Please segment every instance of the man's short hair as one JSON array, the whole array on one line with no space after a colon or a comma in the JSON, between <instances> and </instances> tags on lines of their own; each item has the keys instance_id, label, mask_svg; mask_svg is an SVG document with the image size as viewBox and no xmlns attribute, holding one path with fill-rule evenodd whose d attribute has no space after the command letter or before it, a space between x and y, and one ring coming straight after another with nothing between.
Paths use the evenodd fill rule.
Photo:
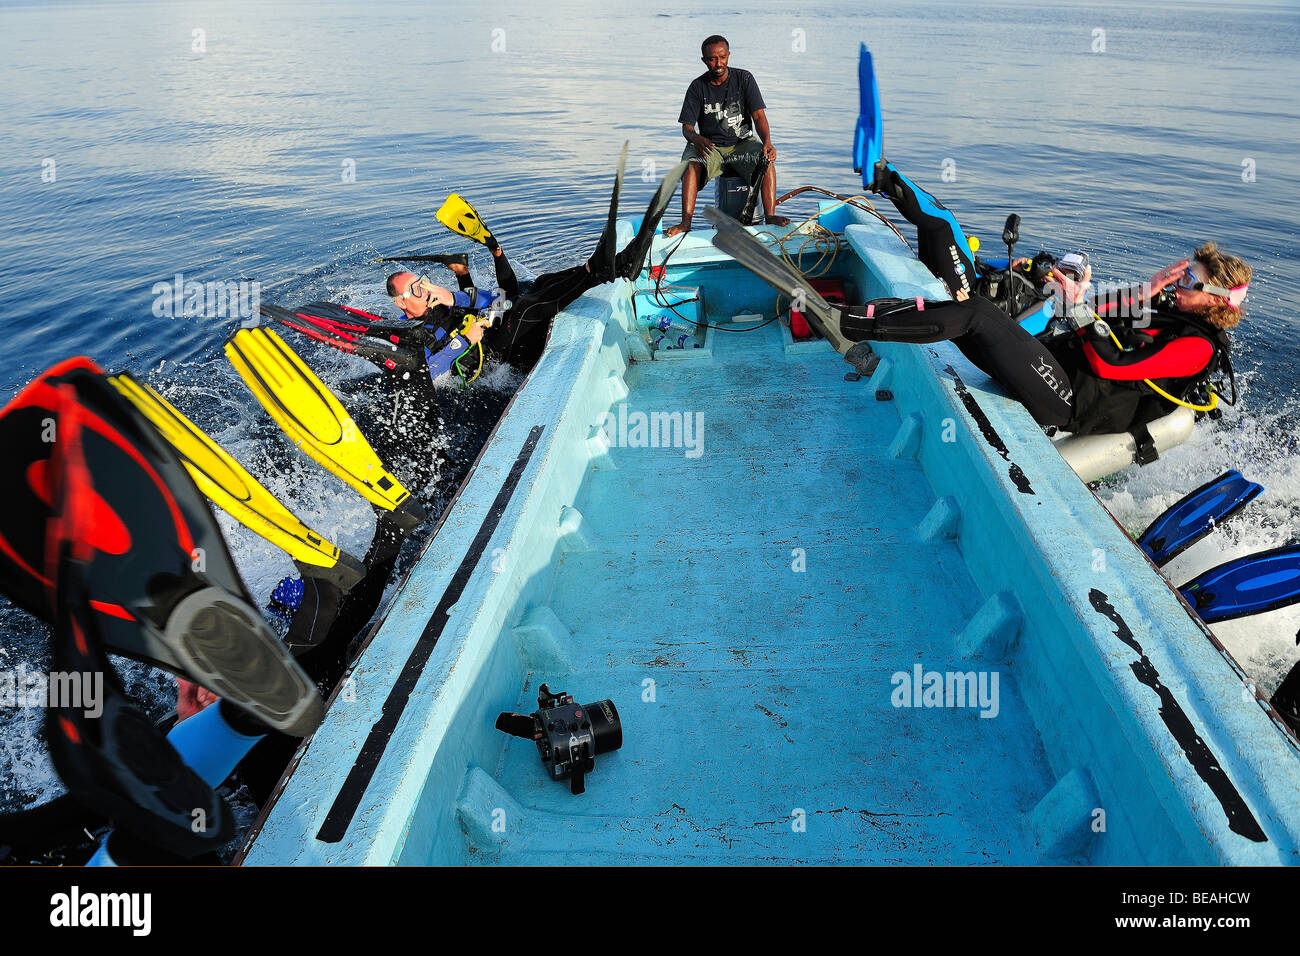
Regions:
<instances>
[{"instance_id":1,"label":"man's short hair","mask_svg":"<svg viewBox=\"0 0 1300 956\"><path fill-rule=\"evenodd\" d=\"M390 298L395 297L399 294L394 280L399 276L403 275L405 271L400 271L392 274L387 278L386 287L387 293Z\"/></svg>"},{"instance_id":2,"label":"man's short hair","mask_svg":"<svg viewBox=\"0 0 1300 956\"><path fill-rule=\"evenodd\" d=\"M707 49L711 46L720 43L727 47L729 53L729 44L725 37L718 35L712 35L704 40L701 45L701 57L707 56Z\"/></svg>"}]
</instances>

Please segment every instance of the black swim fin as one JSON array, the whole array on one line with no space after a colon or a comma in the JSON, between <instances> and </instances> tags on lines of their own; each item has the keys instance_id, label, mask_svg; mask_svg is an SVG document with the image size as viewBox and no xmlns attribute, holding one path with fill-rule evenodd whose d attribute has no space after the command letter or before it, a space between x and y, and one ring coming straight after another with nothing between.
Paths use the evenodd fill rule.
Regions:
<instances>
[{"instance_id":1,"label":"black swim fin","mask_svg":"<svg viewBox=\"0 0 1300 956\"><path fill-rule=\"evenodd\" d=\"M617 235L617 216L629 145L626 140L617 163L615 182L611 194L606 223L595 250L588 261L588 267L592 274L609 282L616 273Z\"/></svg>"},{"instance_id":2,"label":"black swim fin","mask_svg":"<svg viewBox=\"0 0 1300 956\"><path fill-rule=\"evenodd\" d=\"M93 613L77 561L71 557L74 543L62 534L51 541L54 548L62 548L64 557L56 562L56 612L51 670L62 679L56 698L53 680L46 716L46 734L52 764L70 794L82 805L109 816L116 826L149 843L186 858L218 850L234 836L234 821L229 806L184 760L157 725L129 701L102 649L97 628L103 617ZM69 694L80 685L81 695Z\"/></svg>"},{"instance_id":3,"label":"black swim fin","mask_svg":"<svg viewBox=\"0 0 1300 956\"><path fill-rule=\"evenodd\" d=\"M815 331L830 342L837 351L845 354L854 345L841 333L839 313L814 289L803 275L772 254L771 250L736 221L716 207L710 206L704 210L704 215L715 227L714 246L725 252L750 271L796 303L801 303L804 311Z\"/></svg>"},{"instance_id":4,"label":"black swim fin","mask_svg":"<svg viewBox=\"0 0 1300 956\"><path fill-rule=\"evenodd\" d=\"M1213 531L1217 525L1238 512L1264 490L1262 486L1246 479L1237 470L1230 470L1186 495L1154 520L1136 541L1157 566L1162 566Z\"/></svg>"},{"instance_id":5,"label":"black swim fin","mask_svg":"<svg viewBox=\"0 0 1300 956\"><path fill-rule=\"evenodd\" d=\"M658 227L689 164L682 162L673 167L663 179L651 200L636 236L616 257L615 275L633 282L640 275Z\"/></svg>"},{"instance_id":6,"label":"black swim fin","mask_svg":"<svg viewBox=\"0 0 1300 956\"><path fill-rule=\"evenodd\" d=\"M431 262L447 266L456 265L468 267L469 258L467 253L453 253L451 254L410 254L378 258L372 261L376 263L393 262Z\"/></svg>"},{"instance_id":7,"label":"black swim fin","mask_svg":"<svg viewBox=\"0 0 1300 956\"><path fill-rule=\"evenodd\" d=\"M0 413L0 441L12 463L0 471L0 488L11 505L0 512L0 587L21 606L50 622L55 620L52 576L46 565L48 524L55 504L53 450L72 468L62 478L63 496L83 496L91 517L84 524L80 569L99 634L108 650L168 669L247 709L269 726L300 737L313 731L323 715L322 703L309 679L258 613L237 572L211 512L175 453L142 415L121 396L89 358L77 358L59 364L26 387Z\"/></svg>"}]
</instances>

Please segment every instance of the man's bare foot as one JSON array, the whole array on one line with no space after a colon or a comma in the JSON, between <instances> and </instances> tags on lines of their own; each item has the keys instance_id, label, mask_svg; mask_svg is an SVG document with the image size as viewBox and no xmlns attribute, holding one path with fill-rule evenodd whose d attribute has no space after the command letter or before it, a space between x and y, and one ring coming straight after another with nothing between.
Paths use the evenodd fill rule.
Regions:
<instances>
[{"instance_id":1,"label":"man's bare foot","mask_svg":"<svg viewBox=\"0 0 1300 956\"><path fill-rule=\"evenodd\" d=\"M786 226L790 224L791 220L788 217L769 215L764 217L767 225L782 226Z\"/></svg>"},{"instance_id":2,"label":"man's bare foot","mask_svg":"<svg viewBox=\"0 0 1300 956\"><path fill-rule=\"evenodd\" d=\"M666 239L677 235L691 231L691 225L689 221L683 221L664 230L663 234Z\"/></svg>"}]
</instances>

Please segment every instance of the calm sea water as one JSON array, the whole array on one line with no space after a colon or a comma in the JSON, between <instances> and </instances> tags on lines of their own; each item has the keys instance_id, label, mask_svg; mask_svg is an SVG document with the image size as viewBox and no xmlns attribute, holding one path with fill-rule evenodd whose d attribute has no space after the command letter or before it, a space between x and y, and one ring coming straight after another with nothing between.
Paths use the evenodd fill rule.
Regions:
<instances>
[{"instance_id":1,"label":"calm sea water","mask_svg":"<svg viewBox=\"0 0 1300 956\"><path fill-rule=\"evenodd\" d=\"M1236 555L1295 540L1300 524L1300 484L1296 464L1300 186L1300 112L1293 87L1300 48L1300 12L1294 4L750 2L705 13L681 0L617 10L595 3L258 3L14 3L0 8L5 105L0 121L0 310L6 342L0 362L0 400L58 359L80 352L147 378L341 546L362 551L371 529L369 510L286 450L221 357L221 342L238 320L155 317L156 283L260 281L265 298L291 304L322 296L383 310L381 253L465 249L431 217L449 190L475 202L526 273L568 265L589 254L602 219L613 162L624 139L632 142L624 214L639 214L658 176L682 151L676 116L703 37L717 31L731 39L733 64L754 71L767 101L783 187L811 183L857 192L848 159L856 106L856 49L865 40L873 50L884 103L887 156L938 195L991 250L1009 211L1023 215L1021 251L1087 249L1099 280L1141 279L1211 238L1255 265L1249 315L1233 350L1245 393L1241 406L1154 465L1106 485L1102 499L1135 531L1177 497L1227 467L1237 467L1269 489L1248 515L1188 552L1171 569L1176 581ZM33 711L0 711L0 808L29 804L57 793ZM1297 656L1295 609L1215 628L1250 673L1270 691ZM448 389L439 408L450 461L471 460L483 428L515 382L498 369L480 399ZM366 364L303 347L367 427L383 427L386 412ZM290 566L270 548L223 518L236 557L254 594L266 591ZM42 660L45 635L22 614L0 605L0 669ZM168 682L144 668L126 670L131 689L160 711L169 705ZM445 466L432 491L445 496L461 472Z\"/></svg>"}]
</instances>

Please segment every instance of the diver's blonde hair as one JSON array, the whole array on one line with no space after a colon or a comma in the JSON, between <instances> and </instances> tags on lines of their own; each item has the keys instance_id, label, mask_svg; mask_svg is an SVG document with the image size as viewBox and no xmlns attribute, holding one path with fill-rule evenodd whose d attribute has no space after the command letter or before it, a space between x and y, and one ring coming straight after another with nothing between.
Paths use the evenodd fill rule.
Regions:
<instances>
[{"instance_id":1,"label":"diver's blonde hair","mask_svg":"<svg viewBox=\"0 0 1300 956\"><path fill-rule=\"evenodd\" d=\"M1214 242L1208 242L1195 249L1194 259L1205 267L1209 282L1229 289L1251 282L1253 271L1242 259L1222 252ZM1231 329L1237 326L1241 320L1244 310L1244 302L1242 308L1236 308L1226 305L1214 305L1196 309L1194 313L1219 329Z\"/></svg>"}]
</instances>

